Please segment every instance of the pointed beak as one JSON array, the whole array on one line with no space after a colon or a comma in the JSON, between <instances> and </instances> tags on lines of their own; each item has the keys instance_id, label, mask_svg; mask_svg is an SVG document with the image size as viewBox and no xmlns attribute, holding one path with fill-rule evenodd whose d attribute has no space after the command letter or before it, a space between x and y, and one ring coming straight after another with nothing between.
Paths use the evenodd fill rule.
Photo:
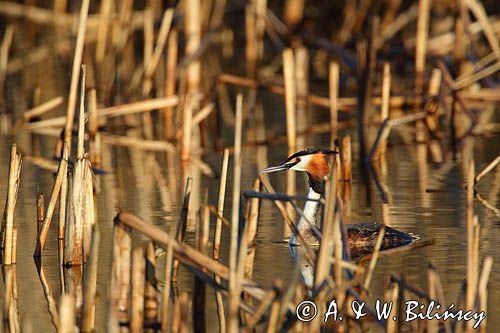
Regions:
<instances>
[{"instance_id":1,"label":"pointed beak","mask_svg":"<svg viewBox=\"0 0 500 333\"><path fill-rule=\"evenodd\" d=\"M295 163L285 163L280 165L266 168L262 170L261 169L261 173L270 173L274 172L283 171L290 169L294 164Z\"/></svg>"}]
</instances>

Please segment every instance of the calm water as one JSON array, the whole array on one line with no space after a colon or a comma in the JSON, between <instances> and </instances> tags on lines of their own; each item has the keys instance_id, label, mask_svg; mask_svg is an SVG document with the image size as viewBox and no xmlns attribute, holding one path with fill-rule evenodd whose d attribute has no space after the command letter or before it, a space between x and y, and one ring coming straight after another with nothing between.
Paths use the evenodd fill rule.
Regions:
<instances>
[{"instance_id":1,"label":"calm water","mask_svg":"<svg viewBox=\"0 0 500 333\"><path fill-rule=\"evenodd\" d=\"M433 245L380 258L372 283L370 299L383 297L386 278L392 274L404 274L411 283L426 289L426 269L429 261L437 267L447 301L456 300L465 271L465 192L461 190L463 186L463 175L460 164L450 162L445 171L429 163L422 165L427 171L424 187L418 175L424 175L416 162L416 146L397 145L389 149L387 159L388 175L387 184L393 196L390 218L392 226L416 233L426 240L436 240ZM168 168L164 154L143 152L135 149L118 148L104 145L105 155L102 168L112 172L100 177L101 191L97 197L97 222L102 230L98 277L97 330L103 331L106 323L107 301L110 280L112 239L112 219L118 207L128 210L167 230L175 223L178 211L175 195L157 186L159 179L168 184L170 176L175 175L174 182L179 180L177 168ZM17 282L21 317L39 330L54 330L40 281L32 257L35 242L36 224L36 193L42 192L49 196L53 178L52 174L24 161L15 218L19 231L18 246ZM269 286L276 278L287 280L294 264L286 244L281 243L282 218L271 203L265 201L261 207L255 263L254 279L264 287ZM498 218L476 201L474 207L481 224L480 257L488 255L495 257L500 251L500 227ZM373 211L364 205L365 200L358 181L357 164L355 159L355 173L352 188L352 222L380 220L380 197L372 185ZM47 279L56 300L60 297L59 273L57 263L57 223L53 223L46 246L43 263ZM500 326L493 318L500 314L500 267L495 261L489 283L488 330L496 333ZM475 139L474 146L476 169L480 169L498 153L497 146L490 140ZM257 172L255 148L244 148L243 189L250 189ZM492 205L498 206L499 171L483 179L479 190ZM3 200L6 194L10 138L3 138L0 147L0 192ZM270 146L267 154L270 164L278 163L285 157L286 147L282 145ZM209 202L216 203L218 180L203 178L201 183L210 187ZM212 297L207 297L208 325L215 329L217 325ZM284 191L285 174L275 174L270 178L277 191ZM179 290L191 290L192 278L187 274L182 274ZM219 169L221 154L212 154L204 159L215 168ZM21 136L16 139L22 151L30 151L29 139ZM327 137L319 136L308 139L310 146L326 144ZM306 193L305 180L298 174L299 193ZM226 204L226 216L230 215L231 197L229 189ZM226 233L223 239L223 251L225 255L229 245ZM42 147L52 147L51 140L43 138ZM187 242L194 242L194 232L188 231ZM425 188L439 190L433 193L425 193ZM135 241L139 244L143 239L136 233ZM228 189L232 188L230 171ZM155 160L158 167L151 173Z\"/></svg>"}]
</instances>

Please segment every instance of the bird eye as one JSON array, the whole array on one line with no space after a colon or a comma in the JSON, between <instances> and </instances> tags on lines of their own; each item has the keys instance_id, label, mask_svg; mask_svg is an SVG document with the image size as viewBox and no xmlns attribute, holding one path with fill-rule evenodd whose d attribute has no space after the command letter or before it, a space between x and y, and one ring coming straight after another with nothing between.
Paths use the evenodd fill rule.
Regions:
<instances>
[{"instance_id":1,"label":"bird eye","mask_svg":"<svg viewBox=\"0 0 500 333\"><path fill-rule=\"evenodd\" d=\"M296 158L295 163L298 163L302 160L300 158Z\"/></svg>"}]
</instances>

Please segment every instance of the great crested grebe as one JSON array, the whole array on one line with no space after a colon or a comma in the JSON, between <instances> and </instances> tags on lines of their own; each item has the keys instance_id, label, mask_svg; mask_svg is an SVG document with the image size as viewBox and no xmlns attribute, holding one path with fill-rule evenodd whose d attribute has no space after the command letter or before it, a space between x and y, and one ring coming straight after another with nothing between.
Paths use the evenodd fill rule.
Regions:
<instances>
[{"instance_id":1,"label":"great crested grebe","mask_svg":"<svg viewBox=\"0 0 500 333\"><path fill-rule=\"evenodd\" d=\"M319 240L312 228L317 227L317 217L320 205L320 199L324 194L325 180L329 173L330 167L328 161L328 156L338 153L336 151L321 149L308 149L298 152L292 155L279 165L267 168L261 171L264 173L270 173L280 171L290 170L306 172L309 180L309 187L308 200L305 205L303 212L297 224L297 229L309 245L319 245ZM361 256L372 253L382 224L376 223L362 223L360 224L349 224L346 226L347 232L347 243L353 257ZM407 245L417 239L414 235L396 230L390 227L386 227L381 250ZM295 234L290 239L289 244L292 246L300 245Z\"/></svg>"}]
</instances>

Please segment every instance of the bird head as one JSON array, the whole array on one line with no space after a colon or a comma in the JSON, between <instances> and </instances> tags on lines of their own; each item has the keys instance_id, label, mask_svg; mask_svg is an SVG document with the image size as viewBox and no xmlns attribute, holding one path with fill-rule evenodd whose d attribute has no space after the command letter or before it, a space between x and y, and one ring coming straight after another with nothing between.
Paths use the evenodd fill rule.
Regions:
<instances>
[{"instance_id":1,"label":"bird head","mask_svg":"<svg viewBox=\"0 0 500 333\"><path fill-rule=\"evenodd\" d=\"M324 191L324 181L330 170L330 167L328 161L328 156L336 154L339 152L333 150L319 149L305 149L290 156L283 162L281 164L264 169L260 172L267 173L271 173L273 172L290 170L306 172L309 178L309 185L318 193L322 194Z\"/></svg>"}]
</instances>

